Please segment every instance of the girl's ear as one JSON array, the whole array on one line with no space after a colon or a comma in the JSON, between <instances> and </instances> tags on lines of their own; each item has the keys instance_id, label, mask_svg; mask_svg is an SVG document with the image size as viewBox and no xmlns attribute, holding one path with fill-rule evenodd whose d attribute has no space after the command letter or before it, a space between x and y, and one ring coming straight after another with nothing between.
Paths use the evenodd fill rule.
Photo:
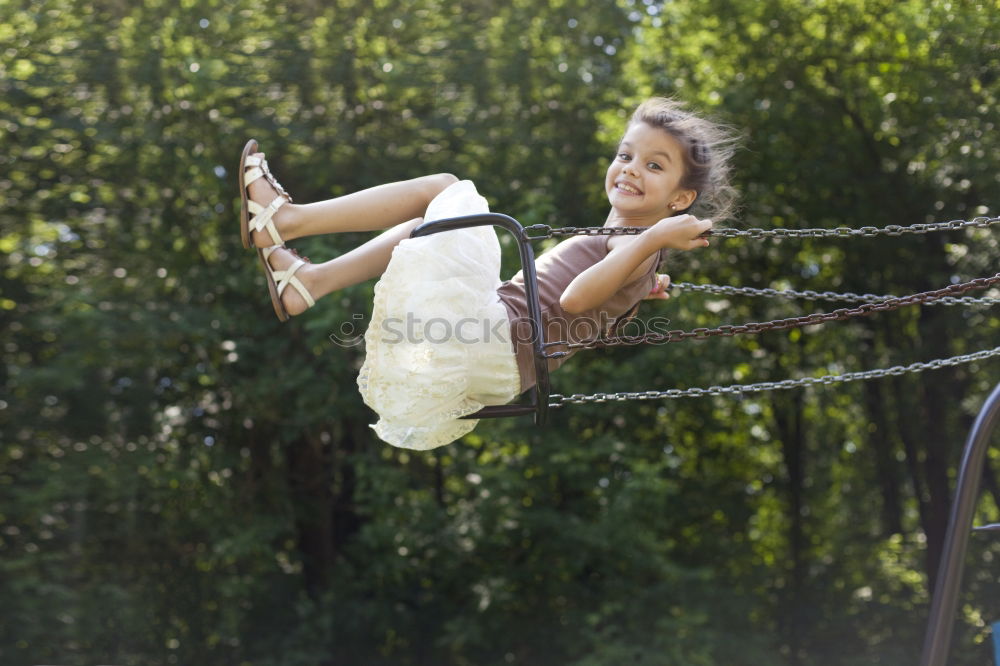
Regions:
<instances>
[{"instance_id":1,"label":"girl's ear","mask_svg":"<svg viewBox=\"0 0 1000 666\"><path fill-rule=\"evenodd\" d=\"M680 211L688 209L695 202L698 193L694 190L687 189L689 190L681 190L671 202L672 208Z\"/></svg>"}]
</instances>

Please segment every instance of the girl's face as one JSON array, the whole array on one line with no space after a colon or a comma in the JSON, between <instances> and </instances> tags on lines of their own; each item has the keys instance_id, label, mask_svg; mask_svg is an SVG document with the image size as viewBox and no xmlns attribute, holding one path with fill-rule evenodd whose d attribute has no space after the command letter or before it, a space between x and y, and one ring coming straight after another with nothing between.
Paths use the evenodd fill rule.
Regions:
<instances>
[{"instance_id":1,"label":"girl's face","mask_svg":"<svg viewBox=\"0 0 1000 666\"><path fill-rule=\"evenodd\" d=\"M695 190L681 189L680 184L684 174L683 147L671 134L659 128L641 122L630 125L620 144L615 158L608 168L605 185L608 198L613 209L622 217L648 219L650 224L690 207L696 196Z\"/></svg>"}]
</instances>

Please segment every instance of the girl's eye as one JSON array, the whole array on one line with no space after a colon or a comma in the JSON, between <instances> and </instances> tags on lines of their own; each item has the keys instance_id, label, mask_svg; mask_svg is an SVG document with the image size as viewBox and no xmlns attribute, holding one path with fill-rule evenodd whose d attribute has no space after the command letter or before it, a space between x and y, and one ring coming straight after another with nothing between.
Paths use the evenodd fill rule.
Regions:
<instances>
[{"instance_id":1,"label":"girl's eye","mask_svg":"<svg viewBox=\"0 0 1000 666\"><path fill-rule=\"evenodd\" d=\"M657 170L661 170L662 168L659 164L655 163L650 163L647 165L650 169Z\"/></svg>"},{"instance_id":2,"label":"girl's eye","mask_svg":"<svg viewBox=\"0 0 1000 666\"><path fill-rule=\"evenodd\" d=\"M618 154L618 158L622 160L626 160L630 159L630 155L627 153L622 152Z\"/></svg>"}]
</instances>

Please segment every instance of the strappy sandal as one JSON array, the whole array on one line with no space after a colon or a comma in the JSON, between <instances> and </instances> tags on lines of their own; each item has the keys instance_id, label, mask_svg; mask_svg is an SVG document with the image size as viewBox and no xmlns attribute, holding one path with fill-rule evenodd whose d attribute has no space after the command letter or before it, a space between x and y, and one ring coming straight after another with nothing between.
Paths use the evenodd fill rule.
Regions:
<instances>
[{"instance_id":1,"label":"strappy sandal","mask_svg":"<svg viewBox=\"0 0 1000 666\"><path fill-rule=\"evenodd\" d=\"M240 160L239 177L241 192L241 235L243 246L247 248L254 248L252 232L267 230L271 238L272 245L279 246L285 244L273 222L273 214L286 203L292 201L291 197L277 181L268 168L267 161L253 154L259 152L257 140L250 139L245 146ZM249 199L248 185L262 177L266 178L279 194L269 205L263 206Z\"/></svg>"},{"instance_id":2,"label":"strappy sandal","mask_svg":"<svg viewBox=\"0 0 1000 666\"><path fill-rule=\"evenodd\" d=\"M283 304L281 297L285 289L290 285L299 293L306 302L308 308L316 304L314 299L302 282L294 275L300 268L308 263L307 259L298 256L296 252L290 248L284 248L296 256L296 260L288 267L282 270L274 270L269 263L269 257L281 246L273 246L265 248L257 248L258 256L265 275L272 304L276 314L281 322L289 320L291 316Z\"/></svg>"}]
</instances>

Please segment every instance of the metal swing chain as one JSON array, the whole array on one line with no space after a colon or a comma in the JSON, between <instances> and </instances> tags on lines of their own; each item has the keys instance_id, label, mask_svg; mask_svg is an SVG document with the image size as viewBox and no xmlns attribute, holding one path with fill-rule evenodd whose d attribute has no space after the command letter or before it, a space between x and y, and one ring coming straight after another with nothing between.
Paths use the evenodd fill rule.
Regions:
<instances>
[{"instance_id":1,"label":"metal swing chain","mask_svg":"<svg viewBox=\"0 0 1000 666\"><path fill-rule=\"evenodd\" d=\"M929 223L920 223L906 226L898 225L888 225L884 227L867 226L858 228L841 227L831 228L807 228L803 229L775 228L770 229L754 228L743 229L725 228L713 229L703 235L712 237L761 239L770 238L800 238L807 237L816 238L849 237L900 236L906 234L923 234L931 232L960 230L970 228L986 228L1000 223L1000 217L989 217L982 216L967 220L957 220ZM528 240L537 240L551 238L555 236L590 236L635 235L642 233L648 227L567 227L553 228L543 224L524 227Z\"/></svg>"},{"instance_id":2,"label":"metal swing chain","mask_svg":"<svg viewBox=\"0 0 1000 666\"><path fill-rule=\"evenodd\" d=\"M793 237L869 237L881 235L894 236L971 228L986 228L1000 223L1000 217L990 217L980 216L972 219L910 225L906 226L890 225L881 228L868 226L859 228L842 227L822 229L789 229L785 228L763 229L757 228L741 229L721 228L712 230L704 235L728 238L742 237L755 239ZM809 299L848 302L877 302L896 298L891 295L863 294L788 290L762 289L713 285L698 285L684 282L672 286L689 291L699 291L717 294ZM648 227L570 227L552 228L543 224L525 227L525 232L540 232L540 235L527 235L530 240L546 239L556 236L590 236L639 235ZM1000 303L998 298L967 298L944 297L935 302L944 305L995 305Z\"/></svg>"},{"instance_id":3,"label":"metal swing chain","mask_svg":"<svg viewBox=\"0 0 1000 666\"><path fill-rule=\"evenodd\" d=\"M846 293L761 289L680 283L673 286L688 290L730 295L768 296L865 303L856 308L759 323L753 322L742 325L726 325L711 329L707 328L598 340L587 343L548 342L545 347L560 346L566 349L581 349L617 345L628 345L696 339L777 330L844 319L894 309L913 304L976 305L996 305L1000 299L959 297L955 296L971 289L987 288L1000 282L999 273L991 278L980 278L934 291L899 297ZM550 394L550 409L567 404L584 404L614 401L675 399L689 397L732 395L881 378L942 368L1000 356L1000 347L968 354L901 366L840 374L748 384L654 391L562 395ZM988 227L1000 224L1000 217L977 217L972 219L908 225L888 225L884 227L788 229L784 228L713 229L704 236L761 239L895 236ZM523 228L527 240L538 240L561 236L639 235L646 227L570 227L552 228L542 223Z\"/></svg>"},{"instance_id":4,"label":"metal swing chain","mask_svg":"<svg viewBox=\"0 0 1000 666\"><path fill-rule=\"evenodd\" d=\"M560 341L546 343L544 348L561 347L559 352L549 353L551 357L563 356L568 350L590 349L614 346L626 346L675 342L687 339L707 339L711 337L730 337L740 334L756 334L772 330L780 330L835 321L897 309L909 305L930 303L941 298L957 295L973 289L984 289L1000 282L1000 272L991 277L975 279L936 290L914 294L873 303L866 303L854 308L843 308L828 312L762 322L751 322L739 325L725 325L714 328L696 328L688 331L674 330L663 333L647 333L642 335L601 338L589 341L571 343Z\"/></svg>"},{"instance_id":5,"label":"metal swing chain","mask_svg":"<svg viewBox=\"0 0 1000 666\"><path fill-rule=\"evenodd\" d=\"M824 238L837 237L849 237L900 236L906 234L924 234L929 232L959 230L969 228L985 228L1000 223L1000 217L977 217L970 220L954 220L943 222L916 224L906 226L896 225L888 225L882 228L869 226L857 228L842 227L830 228L794 229L781 228L763 229L758 228L740 229L725 228L711 231L709 235L730 238L751 238L756 239L767 238L802 237Z\"/></svg>"},{"instance_id":6,"label":"metal swing chain","mask_svg":"<svg viewBox=\"0 0 1000 666\"><path fill-rule=\"evenodd\" d=\"M634 400L654 400L709 396L739 396L745 393L753 393L796 388L805 386L822 385L880 378L920 372L965 364L994 357L1000 356L1000 346L995 348L947 358L871 370L832 375L747 384L735 384L726 386L714 385L704 388L672 389L661 391L651 391L562 395L558 394L549 395L549 408L556 408L566 404L582 404L629 401Z\"/></svg>"},{"instance_id":7,"label":"metal swing chain","mask_svg":"<svg viewBox=\"0 0 1000 666\"><path fill-rule=\"evenodd\" d=\"M829 291L802 290L743 287L709 284L697 284L686 282L678 282L669 286L685 292L700 292L719 295L731 295L757 297L766 297L847 302L877 302L897 298L893 295L859 294L850 292L840 293ZM983 298L946 296L932 302L932 304L969 306L974 305L990 306L1000 304L1000 298L988 297Z\"/></svg>"}]
</instances>

